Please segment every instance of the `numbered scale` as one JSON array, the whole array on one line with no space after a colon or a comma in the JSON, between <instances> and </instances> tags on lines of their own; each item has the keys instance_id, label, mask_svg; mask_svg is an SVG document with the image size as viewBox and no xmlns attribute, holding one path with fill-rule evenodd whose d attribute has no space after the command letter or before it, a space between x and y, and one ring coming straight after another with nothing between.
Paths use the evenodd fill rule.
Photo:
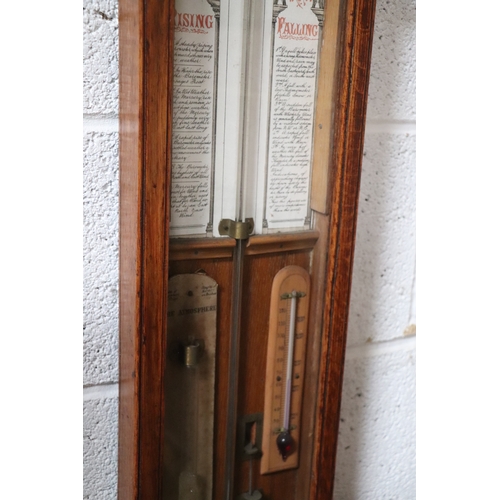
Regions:
<instances>
[{"instance_id":1,"label":"numbered scale","mask_svg":"<svg viewBox=\"0 0 500 500\"><path fill-rule=\"evenodd\" d=\"M310 280L309 275L305 270L297 266L288 266L281 270L274 278L271 297L269 337L268 343L263 438L263 456L261 462L261 473L264 474L297 467L299 458L300 419L305 362L305 353L308 318Z\"/></svg>"}]
</instances>

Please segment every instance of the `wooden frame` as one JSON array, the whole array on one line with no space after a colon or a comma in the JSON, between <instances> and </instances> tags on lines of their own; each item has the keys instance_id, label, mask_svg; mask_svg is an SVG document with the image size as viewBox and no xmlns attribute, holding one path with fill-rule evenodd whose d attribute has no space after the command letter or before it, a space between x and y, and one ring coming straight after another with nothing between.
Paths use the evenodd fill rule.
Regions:
<instances>
[{"instance_id":1,"label":"wooden frame","mask_svg":"<svg viewBox=\"0 0 500 500\"><path fill-rule=\"evenodd\" d=\"M170 139L168 125L172 110L171 95L172 86L174 2L161 0L119 0L120 26L120 380L118 496L120 500L155 500L161 498L161 480L164 404L162 395L166 321L169 242L168 232L170 167L169 160ZM324 263L315 262L316 270L326 276L324 292L326 299L318 311L322 314L318 399L315 415L315 436L312 453L312 482L297 493L298 497L311 500L328 500L332 498L349 301L353 260L371 50L376 0L339 0L337 41L328 52L336 62L331 88L323 90L333 94L334 113L330 111L331 131L325 140L331 154L328 167L330 173L328 183L323 183L332 210L320 223L324 230L321 237L329 250Z\"/></svg>"}]
</instances>

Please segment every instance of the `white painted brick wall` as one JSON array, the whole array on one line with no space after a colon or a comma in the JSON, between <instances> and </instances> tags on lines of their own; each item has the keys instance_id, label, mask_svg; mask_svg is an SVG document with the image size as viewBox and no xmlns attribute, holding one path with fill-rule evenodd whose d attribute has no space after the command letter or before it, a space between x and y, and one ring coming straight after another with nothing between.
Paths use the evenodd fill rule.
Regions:
<instances>
[{"instance_id":1,"label":"white painted brick wall","mask_svg":"<svg viewBox=\"0 0 500 500\"><path fill-rule=\"evenodd\" d=\"M117 460L118 438L117 428L118 424L118 398L101 397L97 394L97 399L90 399L84 398L83 409L83 427L84 447L83 460L84 472L83 499L113 500L117 497Z\"/></svg>"},{"instance_id":2,"label":"white painted brick wall","mask_svg":"<svg viewBox=\"0 0 500 500\"><path fill-rule=\"evenodd\" d=\"M415 46L416 31L415 0L378 0L376 15L362 177L361 184L351 300L334 494L335 500L412 500L416 498L415 388L416 330L415 277L416 117L415 94L416 71Z\"/></svg>"},{"instance_id":3,"label":"white painted brick wall","mask_svg":"<svg viewBox=\"0 0 500 500\"><path fill-rule=\"evenodd\" d=\"M403 500L415 498L415 432L415 343L413 338L366 347L351 348L346 355L345 376L342 400L342 412L339 433L338 454L334 498L363 500L384 499Z\"/></svg>"},{"instance_id":4,"label":"white painted brick wall","mask_svg":"<svg viewBox=\"0 0 500 500\"><path fill-rule=\"evenodd\" d=\"M377 9L360 204L346 361L335 489L335 500L387 499L410 500L415 499L415 337L407 335L414 332L415 316L415 80L415 0L378 0ZM83 112L84 120L84 484L84 498L91 500L116 499L117 470L118 290L118 29L117 0L83 0L84 42Z\"/></svg>"},{"instance_id":5,"label":"white painted brick wall","mask_svg":"<svg viewBox=\"0 0 500 500\"><path fill-rule=\"evenodd\" d=\"M396 120L400 121L416 119L416 45L416 0L377 0L376 24L373 43L371 80L369 92L369 106L367 116L368 120Z\"/></svg>"},{"instance_id":6,"label":"white painted brick wall","mask_svg":"<svg viewBox=\"0 0 500 500\"><path fill-rule=\"evenodd\" d=\"M90 500L114 500L117 495L118 386L118 185L118 0L83 0L83 83L84 97L83 101L84 199L83 215L84 271L84 309L83 313L84 369L83 381L84 385L83 472L83 498Z\"/></svg>"},{"instance_id":7,"label":"white painted brick wall","mask_svg":"<svg viewBox=\"0 0 500 500\"><path fill-rule=\"evenodd\" d=\"M84 386L93 385L118 381L118 213L118 133L89 132L84 135L84 187L83 205L84 225L84 324L83 328L84 350Z\"/></svg>"},{"instance_id":8,"label":"white painted brick wall","mask_svg":"<svg viewBox=\"0 0 500 500\"><path fill-rule=\"evenodd\" d=\"M83 0L83 87L84 93L83 112L105 115L118 114L118 0Z\"/></svg>"},{"instance_id":9,"label":"white painted brick wall","mask_svg":"<svg viewBox=\"0 0 500 500\"><path fill-rule=\"evenodd\" d=\"M415 135L396 133L368 133L365 138L365 147L359 204L358 225L350 309L348 342L349 346L371 341L375 342L384 341L400 337L410 321L412 300L412 288L415 270Z\"/></svg>"}]
</instances>

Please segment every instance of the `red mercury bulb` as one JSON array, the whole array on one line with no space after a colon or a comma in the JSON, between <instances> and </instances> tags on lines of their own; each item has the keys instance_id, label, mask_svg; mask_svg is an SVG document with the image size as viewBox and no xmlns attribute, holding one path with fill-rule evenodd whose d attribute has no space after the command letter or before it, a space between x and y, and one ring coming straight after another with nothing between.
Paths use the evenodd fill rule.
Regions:
<instances>
[{"instance_id":1,"label":"red mercury bulb","mask_svg":"<svg viewBox=\"0 0 500 500\"><path fill-rule=\"evenodd\" d=\"M282 431L278 436L276 441L278 449L284 461L290 456L294 442L293 439L288 431Z\"/></svg>"}]
</instances>

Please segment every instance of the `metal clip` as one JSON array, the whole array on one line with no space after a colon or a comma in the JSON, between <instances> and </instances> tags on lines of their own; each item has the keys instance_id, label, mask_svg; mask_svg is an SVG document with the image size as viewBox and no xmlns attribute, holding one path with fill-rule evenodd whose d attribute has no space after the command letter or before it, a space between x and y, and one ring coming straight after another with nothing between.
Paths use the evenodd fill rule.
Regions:
<instances>
[{"instance_id":1,"label":"metal clip","mask_svg":"<svg viewBox=\"0 0 500 500\"><path fill-rule=\"evenodd\" d=\"M254 229L254 220L251 218L246 218L245 222L239 221L234 221L230 219L222 219L219 224L218 228L221 235L227 235L234 239L241 240L248 239Z\"/></svg>"},{"instance_id":2,"label":"metal clip","mask_svg":"<svg viewBox=\"0 0 500 500\"><path fill-rule=\"evenodd\" d=\"M199 361L199 359L203 353L204 347L204 341L200 339L195 339L192 344L186 346L184 352L184 363L187 368L195 368Z\"/></svg>"}]
</instances>

